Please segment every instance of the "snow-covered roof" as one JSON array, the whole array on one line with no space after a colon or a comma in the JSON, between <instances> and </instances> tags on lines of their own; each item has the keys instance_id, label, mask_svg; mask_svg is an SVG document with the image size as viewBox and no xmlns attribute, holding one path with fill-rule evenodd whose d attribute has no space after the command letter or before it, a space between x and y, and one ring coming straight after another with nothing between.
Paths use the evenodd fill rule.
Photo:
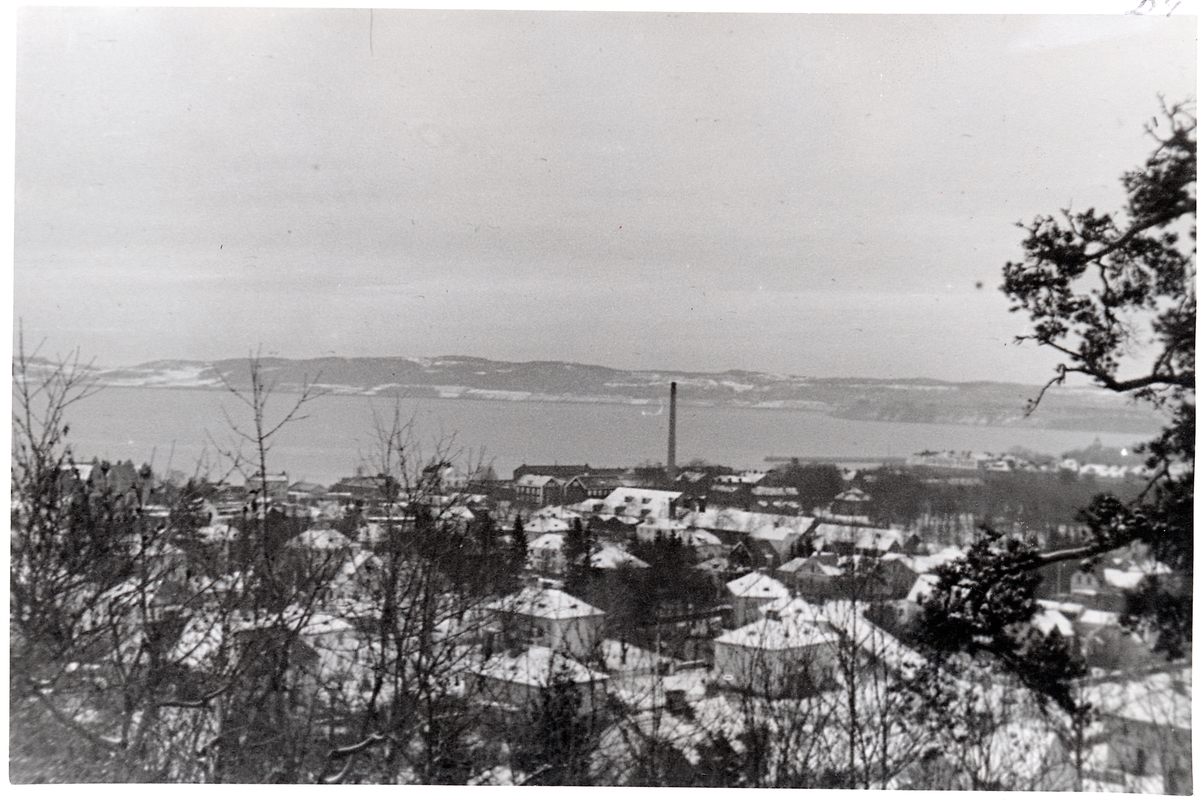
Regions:
<instances>
[{"instance_id":1,"label":"snow-covered roof","mask_svg":"<svg viewBox=\"0 0 1200 801\"><path fill-rule=\"evenodd\" d=\"M819 539L824 543L837 542L851 544L855 544L863 537L868 535L883 536L893 532L887 529L865 526L822 522L817 525L813 533L815 538Z\"/></svg>"},{"instance_id":2,"label":"snow-covered roof","mask_svg":"<svg viewBox=\"0 0 1200 801\"><path fill-rule=\"evenodd\" d=\"M913 649L900 642L897 638L864 617L865 606L846 600L834 600L815 608L815 613L860 648L883 660L894 667L905 667L914 668L924 663L924 658Z\"/></svg>"},{"instance_id":3,"label":"snow-covered roof","mask_svg":"<svg viewBox=\"0 0 1200 801\"><path fill-rule=\"evenodd\" d=\"M297 536L294 541L295 545L316 550L339 550L351 546L351 541L345 535L333 529L308 529Z\"/></svg>"},{"instance_id":4,"label":"snow-covered roof","mask_svg":"<svg viewBox=\"0 0 1200 801\"><path fill-rule=\"evenodd\" d=\"M683 544L691 547L704 546L714 546L723 544L721 539L714 534L703 529L687 529L676 532Z\"/></svg>"},{"instance_id":5,"label":"snow-covered roof","mask_svg":"<svg viewBox=\"0 0 1200 801\"><path fill-rule=\"evenodd\" d=\"M843 575L843 570L836 566L811 557L798 557L777 568L778 571L791 574L819 574L829 577L835 577Z\"/></svg>"},{"instance_id":6,"label":"snow-covered roof","mask_svg":"<svg viewBox=\"0 0 1200 801\"><path fill-rule=\"evenodd\" d=\"M703 756L697 746L707 741L706 734L703 729L692 722L661 708L661 700L656 702L644 697L629 697L618 689L617 696L632 709L639 710L622 716L604 729L598 737L590 762L592 774L602 784L608 786L622 786L639 783L639 768L645 758L648 744L674 749L686 760L693 765L699 764Z\"/></svg>"},{"instance_id":7,"label":"snow-covered roof","mask_svg":"<svg viewBox=\"0 0 1200 801\"><path fill-rule=\"evenodd\" d=\"M655 674L658 670L660 663L664 661L663 657L629 643L623 643L614 639L606 639L601 642L600 649L605 669L613 673L628 673Z\"/></svg>"},{"instance_id":8,"label":"snow-covered roof","mask_svg":"<svg viewBox=\"0 0 1200 801\"><path fill-rule=\"evenodd\" d=\"M1079 616L1084 610L1083 605L1075 602L1066 602L1047 599L1037 599L1037 603L1045 609L1050 610L1055 610L1060 612L1069 618Z\"/></svg>"},{"instance_id":9,"label":"snow-covered roof","mask_svg":"<svg viewBox=\"0 0 1200 801\"><path fill-rule=\"evenodd\" d=\"M807 557L796 557L776 568L780 572L791 573L805 565L808 560Z\"/></svg>"},{"instance_id":10,"label":"snow-covered roof","mask_svg":"<svg viewBox=\"0 0 1200 801\"><path fill-rule=\"evenodd\" d=\"M920 572L931 572L933 569L949 562L965 558L966 554L963 550L955 546L948 546L934 554L926 556L919 556L914 558L914 567Z\"/></svg>"},{"instance_id":11,"label":"snow-covered roof","mask_svg":"<svg viewBox=\"0 0 1200 801\"><path fill-rule=\"evenodd\" d=\"M645 568L649 566L647 563L617 546L609 544L605 546L590 556L590 565L594 568L604 570L612 570L624 565L636 568Z\"/></svg>"},{"instance_id":12,"label":"snow-covered roof","mask_svg":"<svg viewBox=\"0 0 1200 801\"><path fill-rule=\"evenodd\" d=\"M918 576L906 597L907 601L915 603L921 603L931 594L937 583L937 577L933 574L926 573Z\"/></svg>"},{"instance_id":13,"label":"snow-covered roof","mask_svg":"<svg viewBox=\"0 0 1200 801\"><path fill-rule=\"evenodd\" d=\"M736 597L759 598L785 598L791 596L787 587L777 580L760 572L755 571L728 582L726 586L730 593Z\"/></svg>"},{"instance_id":14,"label":"snow-covered roof","mask_svg":"<svg viewBox=\"0 0 1200 801\"><path fill-rule=\"evenodd\" d=\"M632 497L635 504L660 502L676 500L682 496L681 492L621 486L614 489L605 499L606 504L615 505L623 505L626 497Z\"/></svg>"},{"instance_id":15,"label":"snow-covered roof","mask_svg":"<svg viewBox=\"0 0 1200 801\"><path fill-rule=\"evenodd\" d=\"M569 530L570 526L566 521L557 518L549 517L535 517L524 525L524 530L528 533L542 533L563 532Z\"/></svg>"},{"instance_id":16,"label":"snow-covered roof","mask_svg":"<svg viewBox=\"0 0 1200 801\"><path fill-rule=\"evenodd\" d=\"M537 537L529 543L528 549L532 551L537 550L545 550L562 551L564 543L564 535L560 533L545 533Z\"/></svg>"},{"instance_id":17,"label":"snow-covered roof","mask_svg":"<svg viewBox=\"0 0 1200 801\"><path fill-rule=\"evenodd\" d=\"M1141 571L1133 570L1127 571L1114 568L1105 568L1103 571L1105 582L1109 585L1118 589L1125 590L1134 590L1146 576Z\"/></svg>"},{"instance_id":18,"label":"snow-covered roof","mask_svg":"<svg viewBox=\"0 0 1200 801\"><path fill-rule=\"evenodd\" d=\"M608 679L607 674L592 670L578 662L547 647L535 645L516 655L502 654L494 656L472 670L475 674L502 681L536 687L547 687L554 677L564 677L575 683L589 683Z\"/></svg>"},{"instance_id":19,"label":"snow-covered roof","mask_svg":"<svg viewBox=\"0 0 1200 801\"><path fill-rule=\"evenodd\" d=\"M568 521L572 521L576 519L582 519L582 516L576 511L566 506L558 505L556 506L549 506L539 509L535 515L535 518L555 518Z\"/></svg>"},{"instance_id":20,"label":"snow-covered roof","mask_svg":"<svg viewBox=\"0 0 1200 801\"><path fill-rule=\"evenodd\" d=\"M1078 616L1078 623L1083 626L1102 627L1114 627L1119 625L1119 615L1114 612L1092 609L1086 609Z\"/></svg>"},{"instance_id":21,"label":"snow-covered roof","mask_svg":"<svg viewBox=\"0 0 1200 801\"><path fill-rule=\"evenodd\" d=\"M564 619L588 617L604 615L604 611L558 589L550 588L527 587L519 592L488 605L489 609L546 619Z\"/></svg>"},{"instance_id":22,"label":"snow-covered roof","mask_svg":"<svg viewBox=\"0 0 1200 801\"><path fill-rule=\"evenodd\" d=\"M903 533L891 530L870 529L864 532L855 543L856 548L862 550L870 549L877 550L886 550L894 544L901 544L903 539Z\"/></svg>"},{"instance_id":23,"label":"snow-covered roof","mask_svg":"<svg viewBox=\"0 0 1200 801\"><path fill-rule=\"evenodd\" d=\"M792 598L783 597L774 600L760 607L764 614L775 614L781 617L786 616L798 617L813 620L817 619L817 613L814 609L805 599L800 597Z\"/></svg>"},{"instance_id":24,"label":"snow-covered roof","mask_svg":"<svg viewBox=\"0 0 1200 801\"><path fill-rule=\"evenodd\" d=\"M821 627L811 620L796 616L782 616L765 617L738 629L727 632L715 639L713 643L765 650L789 650L836 643L838 638L835 633Z\"/></svg>"},{"instance_id":25,"label":"snow-covered roof","mask_svg":"<svg viewBox=\"0 0 1200 801\"><path fill-rule=\"evenodd\" d=\"M1094 706L1099 713L1141 722L1190 731L1191 727L1191 668L1157 673L1126 681L1114 681L1085 686L1084 693L1085 700Z\"/></svg>"},{"instance_id":26,"label":"snow-covered roof","mask_svg":"<svg viewBox=\"0 0 1200 801\"><path fill-rule=\"evenodd\" d=\"M771 542L784 542L789 538L797 535L796 529L786 526L780 526L772 523L754 530L750 534L750 538Z\"/></svg>"},{"instance_id":27,"label":"snow-covered roof","mask_svg":"<svg viewBox=\"0 0 1200 801\"><path fill-rule=\"evenodd\" d=\"M1042 609L1032 618L1032 623L1044 635L1048 635L1056 629L1062 637L1068 638L1074 636L1074 628L1069 620L1062 612L1052 609Z\"/></svg>"},{"instance_id":28,"label":"snow-covered roof","mask_svg":"<svg viewBox=\"0 0 1200 801\"><path fill-rule=\"evenodd\" d=\"M637 527L639 532L650 531L677 532L687 528L685 524L676 520L650 518L641 522Z\"/></svg>"},{"instance_id":29,"label":"snow-covered roof","mask_svg":"<svg viewBox=\"0 0 1200 801\"><path fill-rule=\"evenodd\" d=\"M552 482L557 483L561 483L558 479L553 476L532 474L525 474L516 482L516 486L541 488Z\"/></svg>"}]
</instances>

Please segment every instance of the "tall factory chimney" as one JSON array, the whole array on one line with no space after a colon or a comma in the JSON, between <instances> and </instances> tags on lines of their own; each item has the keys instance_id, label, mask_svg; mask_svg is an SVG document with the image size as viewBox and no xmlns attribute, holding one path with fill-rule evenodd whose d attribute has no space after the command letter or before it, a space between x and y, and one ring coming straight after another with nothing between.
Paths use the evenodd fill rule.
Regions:
<instances>
[{"instance_id":1,"label":"tall factory chimney","mask_svg":"<svg viewBox=\"0 0 1200 801\"><path fill-rule=\"evenodd\" d=\"M669 435L668 442L667 468L668 472L668 481L674 481L676 474L676 407L677 385L673 380L670 385Z\"/></svg>"}]
</instances>

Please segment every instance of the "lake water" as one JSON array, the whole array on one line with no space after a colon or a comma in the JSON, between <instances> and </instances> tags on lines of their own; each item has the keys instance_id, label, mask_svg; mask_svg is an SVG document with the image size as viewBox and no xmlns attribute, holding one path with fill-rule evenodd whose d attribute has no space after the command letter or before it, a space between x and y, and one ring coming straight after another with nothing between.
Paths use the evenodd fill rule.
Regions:
<instances>
[{"instance_id":1,"label":"lake water","mask_svg":"<svg viewBox=\"0 0 1200 801\"><path fill-rule=\"evenodd\" d=\"M922 450L1002 451L1017 445L1052 455L1088 445L1099 436L1106 446L1124 446L1146 438L1120 433L842 420L803 410L679 407L677 453L680 465L697 458L741 468L765 467L764 457L903 457ZM456 450L473 461L482 455L504 479L521 463L625 466L666 461L668 413L655 408L608 404L509 402L438 399L404 399L399 402L402 420L412 419L415 437L428 455L437 441L452 437ZM72 408L68 417L77 458L149 461L159 473L171 468L192 473L198 464L229 465L218 456L219 449L229 449L234 439L225 416L249 428L249 410L229 393L203 390L107 388ZM375 462L375 418L391 421L395 400L380 397L323 396L305 407L307 417L280 430L268 460L269 470L287 471L290 479L329 484ZM284 413L296 397L281 393L271 398L267 416L272 420Z\"/></svg>"}]
</instances>

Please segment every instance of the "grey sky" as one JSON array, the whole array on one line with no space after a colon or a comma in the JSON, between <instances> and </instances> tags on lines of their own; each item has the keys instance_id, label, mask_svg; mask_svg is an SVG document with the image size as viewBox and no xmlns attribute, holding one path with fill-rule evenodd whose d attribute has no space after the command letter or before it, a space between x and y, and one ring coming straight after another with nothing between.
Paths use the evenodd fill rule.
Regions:
<instances>
[{"instance_id":1,"label":"grey sky","mask_svg":"<svg viewBox=\"0 0 1200 801\"><path fill-rule=\"evenodd\" d=\"M1047 376L1051 356L1010 343L1023 326L996 288L1003 262L1021 255L1016 221L1065 206L1115 208L1121 203L1119 175L1142 161L1153 144L1141 127L1158 109L1157 93L1177 101L1196 92L1196 18L548 13L316 10L32 8L18 16L15 310L30 338L47 337L52 350L80 346L101 363L240 356L259 346L285 357L467 354L502 359L563 359L632 368L715 370L735 367L792 373L1037 381Z\"/></svg>"}]
</instances>

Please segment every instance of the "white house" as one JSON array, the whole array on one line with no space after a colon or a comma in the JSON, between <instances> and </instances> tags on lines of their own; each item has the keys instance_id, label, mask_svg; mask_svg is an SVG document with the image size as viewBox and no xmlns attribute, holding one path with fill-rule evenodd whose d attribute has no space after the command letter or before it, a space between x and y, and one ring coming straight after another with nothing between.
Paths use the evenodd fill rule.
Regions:
<instances>
[{"instance_id":1,"label":"white house","mask_svg":"<svg viewBox=\"0 0 1200 801\"><path fill-rule=\"evenodd\" d=\"M761 616L760 607L772 601L789 598L790 594L786 586L777 580L756 570L727 583L726 587L732 599L732 622L734 627L740 627Z\"/></svg>"},{"instance_id":2,"label":"white house","mask_svg":"<svg viewBox=\"0 0 1200 801\"><path fill-rule=\"evenodd\" d=\"M683 493L679 492L627 487L618 487L603 500L606 513L624 517L644 519L653 517L657 520L669 520L674 517L675 505Z\"/></svg>"},{"instance_id":3,"label":"white house","mask_svg":"<svg viewBox=\"0 0 1200 801\"><path fill-rule=\"evenodd\" d=\"M605 612L561 590L550 588L528 587L515 594L491 603L486 608L500 617L502 626L520 639L581 659L588 659L601 641Z\"/></svg>"},{"instance_id":4,"label":"white house","mask_svg":"<svg viewBox=\"0 0 1200 801\"><path fill-rule=\"evenodd\" d=\"M717 684L774 698L804 696L828 686L836 674L838 637L812 620L799 615L783 614L774 611L765 617L722 635L713 641L714 679Z\"/></svg>"},{"instance_id":5,"label":"white house","mask_svg":"<svg viewBox=\"0 0 1200 801\"><path fill-rule=\"evenodd\" d=\"M564 533L544 533L532 540L527 547L527 555L529 566L536 572L544 574L557 575L562 573L566 567L564 552Z\"/></svg>"},{"instance_id":6,"label":"white house","mask_svg":"<svg viewBox=\"0 0 1200 801\"><path fill-rule=\"evenodd\" d=\"M802 532L793 527L772 523L751 531L750 538L770 544L782 561L787 559L794 545L800 537Z\"/></svg>"},{"instance_id":7,"label":"white house","mask_svg":"<svg viewBox=\"0 0 1200 801\"><path fill-rule=\"evenodd\" d=\"M547 689L555 682L570 682L578 690L580 701L579 712L585 715L602 708L607 692L608 675L588 668L572 658L546 646L534 645L517 654L500 653L469 670L475 676L481 696L494 704L513 711L525 712L542 704Z\"/></svg>"},{"instance_id":8,"label":"white house","mask_svg":"<svg viewBox=\"0 0 1200 801\"><path fill-rule=\"evenodd\" d=\"M687 526L678 521L667 518L649 517L643 519L636 527L636 537L643 542L652 542L659 536L667 537L679 535L682 531L686 530Z\"/></svg>"}]
</instances>

